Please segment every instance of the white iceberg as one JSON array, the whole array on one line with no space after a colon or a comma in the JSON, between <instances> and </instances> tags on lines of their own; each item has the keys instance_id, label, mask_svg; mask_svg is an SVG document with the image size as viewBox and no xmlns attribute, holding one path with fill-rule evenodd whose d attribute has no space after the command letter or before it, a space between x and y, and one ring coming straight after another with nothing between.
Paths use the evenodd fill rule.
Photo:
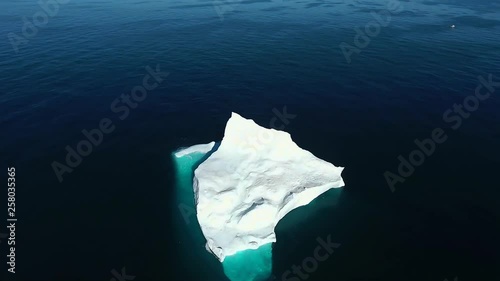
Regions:
<instances>
[{"instance_id":1,"label":"white iceberg","mask_svg":"<svg viewBox=\"0 0 500 281\"><path fill-rule=\"evenodd\" d=\"M203 234L207 241L206 248L216 256L221 263L227 257L245 250L254 249L276 241L275 227L284 216L294 209L307 204L327 190L344 186L344 182L341 176L343 169L316 157L311 153L298 147L292 140L289 133L261 127L252 120L246 119L233 112L227 123L223 140L217 150L198 166L194 172L193 184L197 217ZM213 148L213 143L203 146L196 146L183 152L207 151Z\"/></svg>"}]
</instances>

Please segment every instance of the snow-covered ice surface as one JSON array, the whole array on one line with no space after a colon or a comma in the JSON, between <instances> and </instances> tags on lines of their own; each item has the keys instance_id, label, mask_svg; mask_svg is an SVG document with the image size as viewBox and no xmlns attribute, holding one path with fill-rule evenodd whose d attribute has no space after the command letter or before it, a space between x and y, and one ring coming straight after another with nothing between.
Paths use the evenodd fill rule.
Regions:
<instances>
[{"instance_id":1,"label":"snow-covered ice surface","mask_svg":"<svg viewBox=\"0 0 500 281\"><path fill-rule=\"evenodd\" d=\"M197 153L202 153L204 154L209 152L214 147L215 143L216 142L211 142L207 144L205 144L193 145L193 146L183 149L181 149L177 152L174 155L179 158L190 154Z\"/></svg>"},{"instance_id":2,"label":"snow-covered ice surface","mask_svg":"<svg viewBox=\"0 0 500 281\"><path fill-rule=\"evenodd\" d=\"M263 128L252 120L246 119L233 112L231 118L227 121L224 137L218 149L199 165L194 172L193 184L197 217L203 234L207 241L206 248L222 262L227 257L246 250L256 249L276 241L275 227L284 216L294 209L307 204L327 190L344 186L344 182L341 176L343 169L316 157L311 153L297 146L286 132ZM195 146L186 151L211 151L213 143L202 146Z\"/></svg>"}]
</instances>

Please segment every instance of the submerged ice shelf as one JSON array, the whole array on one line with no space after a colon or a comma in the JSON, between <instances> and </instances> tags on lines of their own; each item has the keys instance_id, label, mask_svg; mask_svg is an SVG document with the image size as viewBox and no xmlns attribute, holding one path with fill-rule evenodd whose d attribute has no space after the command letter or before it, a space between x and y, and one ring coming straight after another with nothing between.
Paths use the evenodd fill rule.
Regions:
<instances>
[{"instance_id":1,"label":"submerged ice shelf","mask_svg":"<svg viewBox=\"0 0 500 281\"><path fill-rule=\"evenodd\" d=\"M327 190L344 186L344 182L341 175L343 169L316 157L311 153L297 146L286 132L263 128L252 120L246 119L233 112L231 118L227 121L224 137L218 148L214 149L214 143L193 146L175 153L176 157L182 157L191 153L206 153L212 149L216 150L194 170L193 184L197 217L203 234L207 241L206 249L217 257L221 263L228 257L244 251L256 249L276 241L275 227L284 216L294 209L307 204Z\"/></svg>"},{"instance_id":2,"label":"submerged ice shelf","mask_svg":"<svg viewBox=\"0 0 500 281\"><path fill-rule=\"evenodd\" d=\"M195 153L198 153L205 154L211 151L215 144L215 142L211 142L207 144L201 144L192 146L181 150L175 153L175 157L179 158L185 156Z\"/></svg>"}]
</instances>

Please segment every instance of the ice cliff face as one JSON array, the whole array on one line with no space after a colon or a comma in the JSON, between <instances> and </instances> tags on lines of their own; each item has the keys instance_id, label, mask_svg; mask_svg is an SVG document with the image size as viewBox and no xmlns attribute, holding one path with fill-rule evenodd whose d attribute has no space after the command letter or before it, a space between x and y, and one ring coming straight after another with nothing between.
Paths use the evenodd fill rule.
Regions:
<instances>
[{"instance_id":1,"label":"ice cliff face","mask_svg":"<svg viewBox=\"0 0 500 281\"><path fill-rule=\"evenodd\" d=\"M194 188L197 216L203 233L207 241L206 248L222 262L225 257L247 249L256 249L265 244L276 241L274 229L278 222L293 209L307 204L327 190L344 186L341 174L343 167L337 167L316 157L311 153L298 147L286 132L261 127L252 120L245 119L234 112L226 125L224 137L219 148L202 163L198 167L194 173Z\"/></svg>"}]
</instances>

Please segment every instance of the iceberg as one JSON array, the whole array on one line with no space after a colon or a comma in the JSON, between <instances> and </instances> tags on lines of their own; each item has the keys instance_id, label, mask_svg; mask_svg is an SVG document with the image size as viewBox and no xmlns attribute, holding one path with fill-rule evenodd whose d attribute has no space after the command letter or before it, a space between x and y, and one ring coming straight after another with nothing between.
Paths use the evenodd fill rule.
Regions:
<instances>
[{"instance_id":1,"label":"iceberg","mask_svg":"<svg viewBox=\"0 0 500 281\"><path fill-rule=\"evenodd\" d=\"M206 241L206 249L222 263L228 257L238 253L263 247L267 249L270 243L276 242L275 227L286 214L297 208L308 204L314 199L330 189L345 186L341 174L344 168L336 166L318 158L308 151L301 148L295 144L288 133L259 126L252 120L246 119L233 112L226 125L224 136L219 147L215 149L213 144L192 147L188 152L214 150L194 171L193 185L197 218Z\"/></svg>"}]
</instances>

